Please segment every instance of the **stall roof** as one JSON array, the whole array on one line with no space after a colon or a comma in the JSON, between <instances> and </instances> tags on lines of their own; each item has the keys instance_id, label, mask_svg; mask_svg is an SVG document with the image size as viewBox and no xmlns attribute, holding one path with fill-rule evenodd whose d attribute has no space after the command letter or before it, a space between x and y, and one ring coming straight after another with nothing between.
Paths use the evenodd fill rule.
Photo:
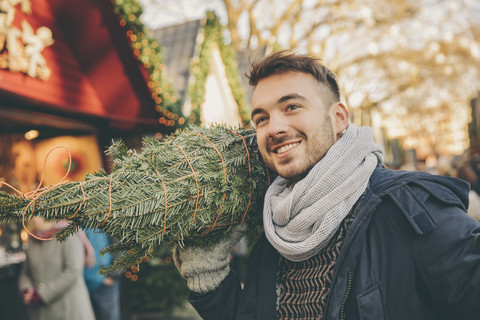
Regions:
<instances>
[{"instance_id":1,"label":"stall roof","mask_svg":"<svg viewBox=\"0 0 480 320\"><path fill-rule=\"evenodd\" d=\"M34 31L45 25L52 31L54 43L43 50L42 54L51 72L51 76L44 80L32 77L22 72L0 69L0 98L8 95L9 99L0 99L0 109L3 101L10 100L14 97L37 112L43 112L75 118L105 119L112 128L130 130L134 128L163 130L157 120L158 116L154 109L155 105L148 87L146 70L134 55L125 31L121 26L119 16L115 14L112 2L108 0L30 0L32 11L31 15L22 11L20 5L15 6L15 17L10 27L22 30L22 22L26 20Z\"/></svg>"}]
</instances>

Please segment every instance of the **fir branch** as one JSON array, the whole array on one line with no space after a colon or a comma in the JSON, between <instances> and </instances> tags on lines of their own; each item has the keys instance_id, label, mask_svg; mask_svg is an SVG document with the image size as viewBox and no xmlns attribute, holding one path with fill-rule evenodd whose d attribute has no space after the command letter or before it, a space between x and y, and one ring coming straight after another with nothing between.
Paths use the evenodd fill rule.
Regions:
<instances>
[{"instance_id":1,"label":"fir branch","mask_svg":"<svg viewBox=\"0 0 480 320\"><path fill-rule=\"evenodd\" d=\"M114 263L114 268L135 265L156 246L178 244L182 246L187 244L209 246L226 233L231 226L241 223L260 224L263 196L268 186L267 170L257 150L255 132L247 129L233 129L222 126L210 128L195 127L173 135L165 141L146 139L142 153L126 149L122 142L115 143L107 152L112 158L114 169L109 175L102 171L85 176L85 181L67 183L43 189L32 199L7 194L0 192L0 222L21 221L23 214L27 220L34 216L40 216L48 220L70 220L70 224L56 236L59 240L65 239L79 228L100 229L121 242L106 250L110 252L124 251L124 255Z\"/></svg>"}]
</instances>

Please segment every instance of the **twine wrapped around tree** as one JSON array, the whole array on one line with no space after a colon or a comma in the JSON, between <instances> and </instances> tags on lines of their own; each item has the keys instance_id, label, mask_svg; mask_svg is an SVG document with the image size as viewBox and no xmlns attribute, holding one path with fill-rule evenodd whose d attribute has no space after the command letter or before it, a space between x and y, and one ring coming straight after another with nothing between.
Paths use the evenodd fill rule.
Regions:
<instances>
[{"instance_id":1,"label":"twine wrapped around tree","mask_svg":"<svg viewBox=\"0 0 480 320\"><path fill-rule=\"evenodd\" d=\"M30 194L16 195L0 192L0 222L20 221L37 216L56 221L64 219L72 222L56 235L59 240L64 239L81 227L99 229L119 240L118 244L109 247L105 250L110 253L125 252L115 263L113 268L135 265L156 246L162 244L190 244L207 246L228 231L231 226L241 223L261 222L261 211L263 204L263 197L270 180L267 170L257 150L255 130L233 129L221 126L209 128L195 127L173 135L164 141L145 138L143 151L139 153L127 149L123 142L117 142L106 151L112 157L113 167L111 174L104 172L89 174L82 182L67 182L37 190Z\"/></svg>"}]
</instances>

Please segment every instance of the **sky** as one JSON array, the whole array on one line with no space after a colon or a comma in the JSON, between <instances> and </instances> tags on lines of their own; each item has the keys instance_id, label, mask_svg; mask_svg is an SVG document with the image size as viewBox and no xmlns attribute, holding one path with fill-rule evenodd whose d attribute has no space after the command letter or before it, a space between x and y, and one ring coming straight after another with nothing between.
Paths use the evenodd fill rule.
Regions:
<instances>
[{"instance_id":1,"label":"sky","mask_svg":"<svg viewBox=\"0 0 480 320\"><path fill-rule=\"evenodd\" d=\"M195 1L189 0L165 1L165 3L174 3L174 5L167 5L161 6L155 3L160 1L150 0L139 0L139 1L143 8L144 13L142 17L142 22L148 27L152 29L184 22L188 20L193 20L200 19L205 17L205 12L209 10L214 10L220 18L222 23L227 22L222 20L222 15L225 16L225 11L221 0L211 0Z\"/></svg>"}]
</instances>

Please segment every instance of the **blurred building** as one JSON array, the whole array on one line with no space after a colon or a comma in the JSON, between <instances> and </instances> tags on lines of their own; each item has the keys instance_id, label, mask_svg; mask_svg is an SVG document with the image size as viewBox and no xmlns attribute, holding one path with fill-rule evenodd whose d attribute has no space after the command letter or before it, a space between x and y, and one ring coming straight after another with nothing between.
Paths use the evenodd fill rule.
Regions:
<instances>
[{"instance_id":1,"label":"blurred building","mask_svg":"<svg viewBox=\"0 0 480 320\"><path fill-rule=\"evenodd\" d=\"M104 149L116 138L122 138L135 147L143 135L169 131L159 124L146 70L135 54L112 2L108 0L0 0L0 181L8 183L23 193L34 190L42 177L45 185L57 183L68 173L67 180L80 180L89 172L108 166L103 156ZM14 223L0 226L0 309L5 319L20 319L24 317L17 292L15 279L19 266L23 260L22 249L26 236L19 225ZM2 191L13 191L3 186Z\"/></svg>"},{"instance_id":2,"label":"blurred building","mask_svg":"<svg viewBox=\"0 0 480 320\"><path fill-rule=\"evenodd\" d=\"M200 125L209 125L215 123L221 123L234 126L248 124L250 114L249 101L247 101L239 67L234 49L224 42L223 29L214 13L210 11L205 19L192 21L176 25L169 26L153 30L153 35L160 43L164 50L165 60L168 76L173 83L178 96L182 103L183 113L190 118L191 122Z\"/></svg>"}]
</instances>

